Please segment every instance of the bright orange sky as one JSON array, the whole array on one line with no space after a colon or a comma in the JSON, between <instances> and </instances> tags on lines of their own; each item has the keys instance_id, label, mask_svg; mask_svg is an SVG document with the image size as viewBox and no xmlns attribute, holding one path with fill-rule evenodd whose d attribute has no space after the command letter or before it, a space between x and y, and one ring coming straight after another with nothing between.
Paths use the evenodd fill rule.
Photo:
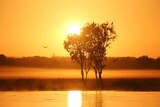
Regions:
<instances>
[{"instance_id":1,"label":"bright orange sky","mask_svg":"<svg viewBox=\"0 0 160 107\"><path fill-rule=\"evenodd\" d=\"M65 56L69 54L65 51L63 47L63 42L65 38L68 27L74 24L77 24L81 26L85 23L94 21L100 23L108 21L109 22L114 22L115 27L118 37L111 47L108 51L108 56L134 56L138 57L143 55L147 55L152 57L156 57L160 56L160 1L158 0L0 0L0 52L8 56L14 56L18 57L25 56L33 56L37 55L42 56L46 56L50 57L54 55L59 56ZM43 46L48 46L48 48L43 48Z\"/></svg>"}]
</instances>

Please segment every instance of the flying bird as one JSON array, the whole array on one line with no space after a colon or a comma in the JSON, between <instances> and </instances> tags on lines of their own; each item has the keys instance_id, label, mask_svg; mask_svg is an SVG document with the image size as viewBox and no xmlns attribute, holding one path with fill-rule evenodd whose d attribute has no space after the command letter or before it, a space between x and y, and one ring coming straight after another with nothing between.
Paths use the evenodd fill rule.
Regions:
<instances>
[{"instance_id":1,"label":"flying bird","mask_svg":"<svg viewBox=\"0 0 160 107\"><path fill-rule=\"evenodd\" d=\"M41 46L44 48L48 48L48 46Z\"/></svg>"}]
</instances>

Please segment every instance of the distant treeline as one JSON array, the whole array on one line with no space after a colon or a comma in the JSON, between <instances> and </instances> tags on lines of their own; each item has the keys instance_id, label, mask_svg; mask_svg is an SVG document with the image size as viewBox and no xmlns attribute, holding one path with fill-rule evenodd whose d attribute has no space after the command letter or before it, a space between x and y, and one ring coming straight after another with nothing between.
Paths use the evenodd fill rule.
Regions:
<instances>
[{"instance_id":1,"label":"distant treeline","mask_svg":"<svg viewBox=\"0 0 160 107\"><path fill-rule=\"evenodd\" d=\"M52 58L38 56L28 57L16 58L12 57L8 57L3 54L0 54L0 66L15 66L28 67L32 67L49 68L76 68L76 69L80 68L78 64L72 62L70 57L50 57ZM145 56L137 57L139 58L133 57L107 57L105 61L105 69L160 69L160 57L156 58L151 58L147 56L143 55Z\"/></svg>"}]
</instances>

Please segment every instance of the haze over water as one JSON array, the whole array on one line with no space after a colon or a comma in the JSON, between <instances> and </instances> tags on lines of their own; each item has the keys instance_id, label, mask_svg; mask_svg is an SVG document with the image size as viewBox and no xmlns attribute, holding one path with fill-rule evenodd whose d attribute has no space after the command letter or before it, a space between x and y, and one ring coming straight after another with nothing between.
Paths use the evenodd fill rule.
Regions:
<instances>
[{"instance_id":1,"label":"haze over water","mask_svg":"<svg viewBox=\"0 0 160 107\"><path fill-rule=\"evenodd\" d=\"M3 67L1 68L0 69L0 78L81 78L80 69L54 69L36 68L32 68L14 67ZM134 69L136 70L104 70L102 76L104 78L160 78L160 70L138 70ZM88 74L88 78L95 78L94 72L92 69Z\"/></svg>"}]
</instances>

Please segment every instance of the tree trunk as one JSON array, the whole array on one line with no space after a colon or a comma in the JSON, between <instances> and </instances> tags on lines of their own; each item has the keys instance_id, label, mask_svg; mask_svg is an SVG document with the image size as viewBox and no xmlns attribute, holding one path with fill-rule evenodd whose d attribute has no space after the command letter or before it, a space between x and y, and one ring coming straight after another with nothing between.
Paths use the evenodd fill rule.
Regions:
<instances>
[{"instance_id":1,"label":"tree trunk","mask_svg":"<svg viewBox=\"0 0 160 107\"><path fill-rule=\"evenodd\" d=\"M95 73L96 81L98 79L97 72L95 69Z\"/></svg>"},{"instance_id":2,"label":"tree trunk","mask_svg":"<svg viewBox=\"0 0 160 107\"><path fill-rule=\"evenodd\" d=\"M86 71L86 81L87 79L88 71L87 73Z\"/></svg>"},{"instance_id":3,"label":"tree trunk","mask_svg":"<svg viewBox=\"0 0 160 107\"><path fill-rule=\"evenodd\" d=\"M82 80L84 80L84 75L83 68L81 68L81 72Z\"/></svg>"},{"instance_id":4,"label":"tree trunk","mask_svg":"<svg viewBox=\"0 0 160 107\"><path fill-rule=\"evenodd\" d=\"M101 74L102 76L102 64L100 64L99 67L99 72L98 70L99 76L100 81L102 78Z\"/></svg>"},{"instance_id":5,"label":"tree trunk","mask_svg":"<svg viewBox=\"0 0 160 107\"><path fill-rule=\"evenodd\" d=\"M98 79L96 67L92 65L91 65L93 68L95 72L96 81Z\"/></svg>"},{"instance_id":6,"label":"tree trunk","mask_svg":"<svg viewBox=\"0 0 160 107\"><path fill-rule=\"evenodd\" d=\"M81 57L80 61L81 71L82 81L84 81L84 77L83 66L83 61Z\"/></svg>"},{"instance_id":7,"label":"tree trunk","mask_svg":"<svg viewBox=\"0 0 160 107\"><path fill-rule=\"evenodd\" d=\"M99 77L100 81L102 78L101 73L102 75L102 72L98 72L99 73Z\"/></svg>"}]
</instances>

